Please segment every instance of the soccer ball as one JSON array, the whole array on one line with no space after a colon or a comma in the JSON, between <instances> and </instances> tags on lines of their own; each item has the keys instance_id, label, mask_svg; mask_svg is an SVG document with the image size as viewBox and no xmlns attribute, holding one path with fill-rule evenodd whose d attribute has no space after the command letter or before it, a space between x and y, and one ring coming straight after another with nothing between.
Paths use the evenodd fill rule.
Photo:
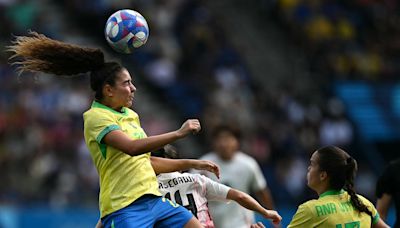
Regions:
<instances>
[{"instance_id":1,"label":"soccer ball","mask_svg":"<svg viewBox=\"0 0 400 228\"><path fill-rule=\"evenodd\" d=\"M118 52L127 54L132 53L134 49L139 47L145 44L148 38L149 34L149 30L148 25L144 17L139 13L133 10L124 9L116 12L111 15L108 19L105 28L105 35L106 39L109 44L114 50Z\"/></svg>"}]
</instances>

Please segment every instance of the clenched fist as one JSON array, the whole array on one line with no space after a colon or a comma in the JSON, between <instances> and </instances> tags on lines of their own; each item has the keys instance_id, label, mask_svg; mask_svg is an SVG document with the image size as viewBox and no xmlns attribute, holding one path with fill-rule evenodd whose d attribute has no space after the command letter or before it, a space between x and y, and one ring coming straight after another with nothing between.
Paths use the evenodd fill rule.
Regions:
<instances>
[{"instance_id":1,"label":"clenched fist","mask_svg":"<svg viewBox=\"0 0 400 228\"><path fill-rule=\"evenodd\" d=\"M201 130L201 126L199 120L197 119L189 119L183 123L181 127L178 131L178 133L180 137L184 137L191 133L195 134L197 133Z\"/></svg>"}]
</instances>

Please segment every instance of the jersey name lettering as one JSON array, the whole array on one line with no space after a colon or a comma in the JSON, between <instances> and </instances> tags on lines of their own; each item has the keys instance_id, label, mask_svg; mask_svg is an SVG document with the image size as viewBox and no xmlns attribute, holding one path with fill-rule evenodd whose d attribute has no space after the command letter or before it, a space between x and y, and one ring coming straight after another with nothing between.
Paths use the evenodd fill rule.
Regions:
<instances>
[{"instance_id":1,"label":"jersey name lettering","mask_svg":"<svg viewBox=\"0 0 400 228\"><path fill-rule=\"evenodd\" d=\"M327 203L329 204L317 205L315 207L317 214L318 217L335 213L337 213L337 211L336 207L334 203Z\"/></svg>"},{"instance_id":2,"label":"jersey name lettering","mask_svg":"<svg viewBox=\"0 0 400 228\"><path fill-rule=\"evenodd\" d=\"M166 189L175 187L177 185L187 183L193 183L194 181L193 177L187 176L183 176L181 177L173 178L167 182L163 183L160 182L159 185L159 189Z\"/></svg>"},{"instance_id":3,"label":"jersey name lettering","mask_svg":"<svg viewBox=\"0 0 400 228\"><path fill-rule=\"evenodd\" d=\"M341 202L339 205L340 211L343 212L349 212L354 210L354 208L351 202Z\"/></svg>"}]
</instances>

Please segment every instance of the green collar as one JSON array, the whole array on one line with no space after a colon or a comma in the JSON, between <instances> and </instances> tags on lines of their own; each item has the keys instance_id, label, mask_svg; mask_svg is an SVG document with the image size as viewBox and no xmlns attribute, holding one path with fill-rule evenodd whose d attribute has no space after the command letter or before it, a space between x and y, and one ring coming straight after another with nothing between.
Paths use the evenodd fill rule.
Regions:
<instances>
[{"instance_id":1,"label":"green collar","mask_svg":"<svg viewBox=\"0 0 400 228\"><path fill-rule=\"evenodd\" d=\"M343 189L339 190L329 190L323 193L318 197L321 198L325 196L332 195L338 195L344 193L344 190Z\"/></svg>"},{"instance_id":2,"label":"green collar","mask_svg":"<svg viewBox=\"0 0 400 228\"><path fill-rule=\"evenodd\" d=\"M128 113L128 111L126 107L122 107L121 110L121 112L119 112L105 105L104 105L97 101L93 101L91 107L94 108L100 108L108 110L116 114L125 115L129 114Z\"/></svg>"}]
</instances>

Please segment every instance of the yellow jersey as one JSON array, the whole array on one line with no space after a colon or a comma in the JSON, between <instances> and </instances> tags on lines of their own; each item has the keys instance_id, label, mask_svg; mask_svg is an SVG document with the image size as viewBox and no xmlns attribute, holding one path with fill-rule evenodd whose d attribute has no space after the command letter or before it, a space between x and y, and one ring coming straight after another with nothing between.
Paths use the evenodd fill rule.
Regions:
<instances>
[{"instance_id":1,"label":"yellow jersey","mask_svg":"<svg viewBox=\"0 0 400 228\"><path fill-rule=\"evenodd\" d=\"M138 139L147 137L143 129L141 128L138 115L133 110L123 107L120 113L98 102L94 101L90 109L83 114L84 122L84 134L85 140L99 175L100 181L99 205L100 209L101 217L105 216L127 206L140 197L146 194L161 195L158 189L158 182L150 161L150 152L148 153L136 156L131 156L125 153L105 144L102 140L106 134L114 130L120 130L124 132L133 139Z\"/></svg>"},{"instance_id":2,"label":"yellow jersey","mask_svg":"<svg viewBox=\"0 0 400 228\"><path fill-rule=\"evenodd\" d=\"M379 214L372 203L361 195L357 195L362 203L367 206L372 213L372 218L367 213L363 212L361 213L354 208L350 201L350 195L345 190L338 191L332 190L334 191L328 191L320 195L319 199L308 201L299 206L297 211L288 227L289 228L299 227L304 228L320 227L325 228L358 228L371 227L371 224L377 223L379 219Z\"/></svg>"}]
</instances>

